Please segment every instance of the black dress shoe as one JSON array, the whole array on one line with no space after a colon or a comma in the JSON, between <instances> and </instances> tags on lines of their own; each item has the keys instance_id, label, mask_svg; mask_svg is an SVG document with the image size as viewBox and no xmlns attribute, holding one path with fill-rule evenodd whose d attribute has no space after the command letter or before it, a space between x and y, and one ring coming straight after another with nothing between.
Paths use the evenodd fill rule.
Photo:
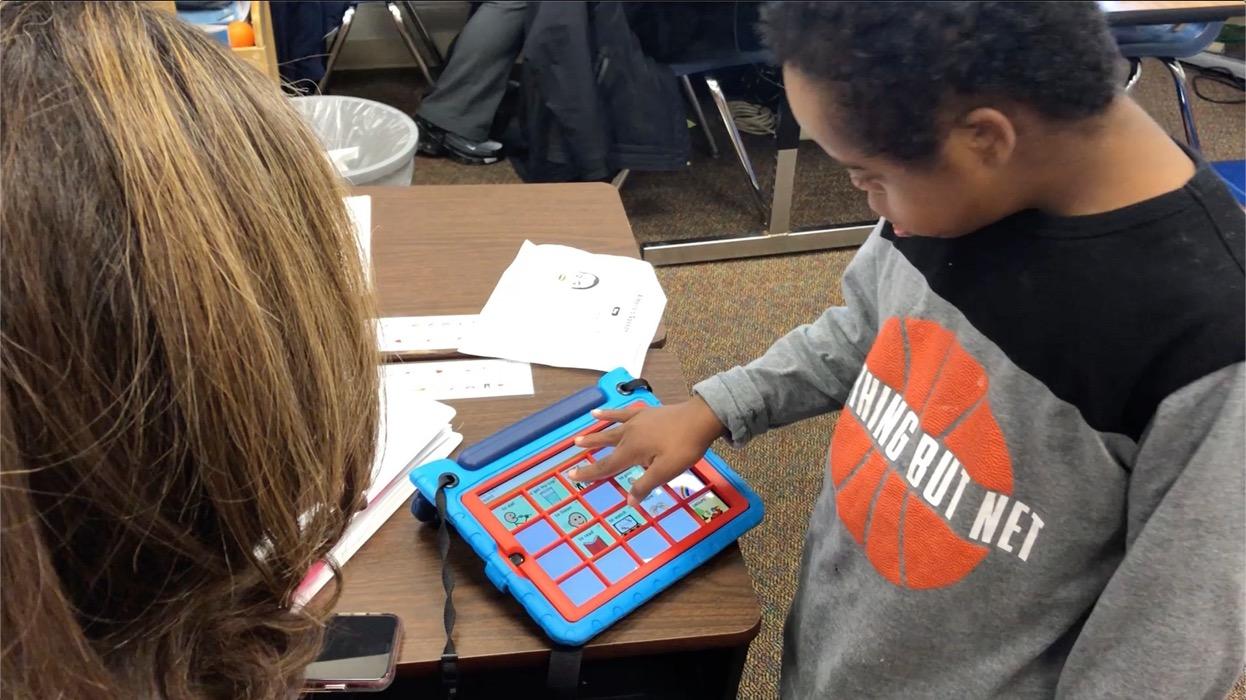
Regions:
<instances>
[{"instance_id":1,"label":"black dress shoe","mask_svg":"<svg viewBox=\"0 0 1246 700\"><path fill-rule=\"evenodd\" d=\"M445 154L443 142L444 131L436 127L423 119L415 117L419 132L417 146L417 151L421 154L432 157L439 157Z\"/></svg>"},{"instance_id":2,"label":"black dress shoe","mask_svg":"<svg viewBox=\"0 0 1246 700\"><path fill-rule=\"evenodd\" d=\"M423 119L415 117L420 130L420 136L417 148L421 154L434 157L447 156L456 161L464 164L477 165L491 164L499 161L503 155L502 145L494 141L475 142L440 128Z\"/></svg>"}]
</instances>

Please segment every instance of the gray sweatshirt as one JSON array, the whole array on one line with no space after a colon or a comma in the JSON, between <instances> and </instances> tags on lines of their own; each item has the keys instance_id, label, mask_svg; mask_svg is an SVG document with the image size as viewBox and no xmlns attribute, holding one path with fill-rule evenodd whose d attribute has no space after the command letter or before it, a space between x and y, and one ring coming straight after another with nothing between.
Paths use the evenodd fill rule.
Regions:
<instances>
[{"instance_id":1,"label":"gray sweatshirt","mask_svg":"<svg viewBox=\"0 0 1246 700\"><path fill-rule=\"evenodd\" d=\"M1204 166L1185 188L1108 214L1067 219L1024 211L960 239L898 238L884 221L860 250L843 278L844 305L781 338L764 356L695 386L739 444L775 427L842 407L806 540L799 588L786 625L781 691L787 698L930 697L1223 698L1244 666L1245 448L1243 212Z\"/></svg>"}]
</instances>

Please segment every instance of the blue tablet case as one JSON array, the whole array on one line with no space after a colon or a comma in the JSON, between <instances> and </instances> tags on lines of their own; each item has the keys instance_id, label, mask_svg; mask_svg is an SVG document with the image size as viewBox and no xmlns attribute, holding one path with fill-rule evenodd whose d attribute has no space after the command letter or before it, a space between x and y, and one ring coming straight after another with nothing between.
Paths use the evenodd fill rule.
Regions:
<instances>
[{"instance_id":1,"label":"blue tablet case","mask_svg":"<svg viewBox=\"0 0 1246 700\"><path fill-rule=\"evenodd\" d=\"M643 381L635 381L624 369L616 369L589 386L463 450L457 459L438 460L413 470L409 476L419 490L412 502L413 515L424 521L436 521L439 515L434 505L439 484L445 483L445 511L448 522L484 561L487 578L503 592L510 592L554 642L580 646L702 564L760 522L764 509L758 496L712 451L683 477L692 479L687 501L680 500L680 486L659 487L663 499L676 501L672 510L651 512L646 498L641 528L634 518L616 517L616 521L628 520L637 531L610 529L604 511L586 528L583 514L576 522L583 530L573 539L569 525L558 521L552 505L549 513L537 512L529 487L541 480L560 493L570 491L569 502L592 518L599 510L592 499L600 484L586 485L555 474L567 467L542 454L601 423L588 412L598 408L621 408L639 401L655 406L660 404ZM498 538L481 523L481 513L497 515L512 502L519 502L523 522L515 524L516 517L507 513L508 521L490 524L495 533L513 528L558 532L549 522L560 524L564 531L540 557L526 551L530 560L542 562L564 548L580 558L577 571L555 586L572 590L571 597L555 606L551 579L539 585L518 566L525 559L502 553ZM523 491L502 506L482 506L481 486L511 471L520 472L487 491L510 493L517 487ZM621 554L613 556L636 574L613 581L603 554L592 546L605 547L607 538ZM647 539L670 549L660 558L644 559L641 538L650 529ZM582 587L566 585L588 569L592 594L580 601L574 599ZM708 531L698 538L686 537L692 544L681 547L678 539L687 535L686 520ZM640 517L639 510L615 503L611 512L617 515L625 509ZM566 615L567 600L583 605L576 615ZM625 492L629 482L603 483ZM712 518L729 513L731 518L713 525ZM543 457L536 467L525 466L539 456ZM541 564L541 576L554 565ZM550 465L529 478L534 468ZM599 530L603 536L587 534L589 530Z\"/></svg>"}]
</instances>

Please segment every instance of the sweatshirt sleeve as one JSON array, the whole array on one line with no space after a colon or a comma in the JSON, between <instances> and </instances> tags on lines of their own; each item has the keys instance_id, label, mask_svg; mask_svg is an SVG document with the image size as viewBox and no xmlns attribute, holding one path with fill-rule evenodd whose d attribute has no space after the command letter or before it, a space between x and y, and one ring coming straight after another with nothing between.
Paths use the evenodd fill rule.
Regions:
<instances>
[{"instance_id":1,"label":"sweatshirt sleeve","mask_svg":"<svg viewBox=\"0 0 1246 700\"><path fill-rule=\"evenodd\" d=\"M1246 524L1243 496L1246 485L1246 452L1244 444L1246 373L1240 363L1215 372L1174 393L1161 403L1139 447L1129 479L1124 558L1096 603L1070 653L1060 679L1057 697L1151 697L1224 698L1241 672L1246 654L1244 615Z\"/></svg>"},{"instance_id":2,"label":"sweatshirt sleeve","mask_svg":"<svg viewBox=\"0 0 1246 700\"><path fill-rule=\"evenodd\" d=\"M882 250L891 245L880 237L881 220L845 271L842 283L845 306L828 308L816 322L798 327L781 338L761 357L742 367L738 366L700 382L693 389L709 406L729 431L731 442L737 447L767 430L839 408L847 397L877 331L878 258Z\"/></svg>"}]
</instances>

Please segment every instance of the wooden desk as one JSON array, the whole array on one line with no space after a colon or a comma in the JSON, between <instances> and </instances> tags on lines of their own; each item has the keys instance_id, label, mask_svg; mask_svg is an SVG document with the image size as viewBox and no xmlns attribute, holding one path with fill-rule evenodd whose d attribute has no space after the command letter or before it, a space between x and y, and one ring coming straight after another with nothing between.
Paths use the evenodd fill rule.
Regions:
<instances>
[{"instance_id":1,"label":"wooden desk","mask_svg":"<svg viewBox=\"0 0 1246 700\"><path fill-rule=\"evenodd\" d=\"M559 243L592 252L640 258L638 247L616 189L605 183L570 183L562 184L389 187L353 187L352 194L371 195L373 231L372 256L381 316L411 316L479 313L499 278L515 257L524 240L540 243ZM665 325L660 325L653 345L660 347L666 338Z\"/></svg>"},{"instance_id":2,"label":"wooden desk","mask_svg":"<svg viewBox=\"0 0 1246 700\"><path fill-rule=\"evenodd\" d=\"M373 195L373 259L382 312L394 315L450 314L477 312L525 236L540 242L562 242L592 251L635 256L636 249L616 191L605 184L524 186L359 188L356 193ZM646 658L712 651L731 662L717 677L733 695L747 646L760 628L760 610L738 547L733 546L592 641L584 650L586 669L593 660ZM400 675L434 677L444 641L442 622L443 596L434 528L419 523L403 508L344 566L345 587L336 608L341 611L398 613L404 623L405 639L400 658ZM458 615L455 637L464 674L500 667L542 669L550 647L542 632L512 598L497 591L485 577L481 560L456 538L450 559L456 580L454 600ZM601 373L534 366L535 396L449 401L458 411L454 424L469 444L596 381ZM688 387L673 356L656 348L649 352L643 373L663 401L686 398Z\"/></svg>"},{"instance_id":3,"label":"wooden desk","mask_svg":"<svg viewBox=\"0 0 1246 700\"><path fill-rule=\"evenodd\" d=\"M681 653L714 653L718 659L718 679L732 699L748 646L761 627L761 611L739 548L734 545L590 642L584 649L584 663L627 656L647 659ZM398 614L406 631L399 662L399 675L427 676L422 691L433 687L445 637L441 622L441 563L436 551L436 529L419 522L403 507L344 567L345 584L336 608L341 612L382 612ZM491 669L526 667L543 673L549 651L548 639L510 595L502 594L486 579L480 559L457 536L451 546L451 566L455 576L455 641L465 676ZM450 401L459 412L454 424L464 435L465 446L597 380L598 372L535 367L536 396ZM675 357L663 350L650 350L643 372L661 400L672 401L688 395ZM525 691L540 691L540 681L529 679Z\"/></svg>"},{"instance_id":4,"label":"wooden desk","mask_svg":"<svg viewBox=\"0 0 1246 700\"><path fill-rule=\"evenodd\" d=\"M708 647L733 647L747 644L759 629L760 611L738 549L733 547L592 641L585 651L586 659ZM400 659L404 671L434 673L444 642L441 614L443 596L434 527L420 524L405 509L398 512L344 568L346 583L337 607L343 611L383 611L396 613L404 620L406 638ZM512 598L497 591L485 577L480 559L461 540L452 544L452 561L456 582L454 600L458 615L456 642L464 668L542 663L550 647L542 632ZM454 423L469 444L594 382L599 372L538 367L534 370L535 396L451 401L459 413ZM675 358L665 350L652 350L643 373L663 400L677 400L686 396L686 388Z\"/></svg>"},{"instance_id":5,"label":"wooden desk","mask_svg":"<svg viewBox=\"0 0 1246 700\"><path fill-rule=\"evenodd\" d=\"M1099 1L1099 5L1106 15L1109 23L1118 25L1131 24L1163 24L1189 22L1223 21L1229 18L1246 14L1246 4L1239 0L1192 0L1184 1Z\"/></svg>"}]
</instances>

